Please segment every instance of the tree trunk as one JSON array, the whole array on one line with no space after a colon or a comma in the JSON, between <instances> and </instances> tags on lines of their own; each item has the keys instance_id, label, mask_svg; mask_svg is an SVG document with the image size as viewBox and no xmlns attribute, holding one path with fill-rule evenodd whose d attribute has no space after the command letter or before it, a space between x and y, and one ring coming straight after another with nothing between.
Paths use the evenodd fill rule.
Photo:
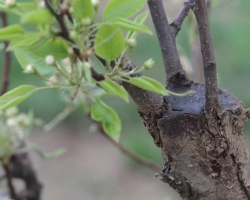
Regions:
<instances>
[{"instance_id":1,"label":"tree trunk","mask_svg":"<svg viewBox=\"0 0 250 200\"><path fill-rule=\"evenodd\" d=\"M126 83L123 85L131 95L137 105L138 111L143 120L145 126L153 138L156 145L161 148L163 157L165 163L161 172L157 173L157 177L168 184L178 192L183 199L192 200L244 200L250 199L250 175L249 156L243 132L244 125L250 116L250 110L245 107L242 102L229 93L217 88L216 67L208 24L206 2L205 0L189 0L185 2L183 7L176 20L171 24L168 23L161 0L148 0L148 4L161 48L167 80L167 89L177 93L183 93L192 90L193 94L184 97L170 96L161 97ZM192 8L196 17L199 31L203 61L204 76L205 84L194 83L188 80L180 65L175 46L175 38L180 28L181 24L188 12L189 8Z\"/></svg>"}]
</instances>

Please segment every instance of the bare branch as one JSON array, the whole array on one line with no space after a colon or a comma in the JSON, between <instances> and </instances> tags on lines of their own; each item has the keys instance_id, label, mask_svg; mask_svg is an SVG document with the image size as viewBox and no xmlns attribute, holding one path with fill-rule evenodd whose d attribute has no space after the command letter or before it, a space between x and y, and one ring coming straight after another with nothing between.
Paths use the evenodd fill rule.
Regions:
<instances>
[{"instance_id":1,"label":"bare branch","mask_svg":"<svg viewBox=\"0 0 250 200\"><path fill-rule=\"evenodd\" d=\"M174 37L176 37L178 33L181 28L181 26L189 11L191 7L194 3L194 0L189 0L185 1L183 6L179 12L176 18L170 25L172 29L172 34L173 32Z\"/></svg>"},{"instance_id":2,"label":"bare branch","mask_svg":"<svg viewBox=\"0 0 250 200\"><path fill-rule=\"evenodd\" d=\"M214 110L217 111L222 108L221 107L221 103L218 96L218 90L216 70L216 65L212 43L210 32L209 25L206 0L195 0L195 6L192 7L193 10L197 21L200 39L202 56L203 58L203 65L205 81L206 97L206 101L205 108L207 113L212 113L210 112Z\"/></svg>"},{"instance_id":3,"label":"bare branch","mask_svg":"<svg viewBox=\"0 0 250 200\"><path fill-rule=\"evenodd\" d=\"M167 75L167 79L178 72L184 72L181 65L176 46L175 38L172 32L171 27L168 22L167 16L166 16L163 4L162 5L162 0L148 0L148 4L157 35L158 39L161 49L161 51L164 63L165 70Z\"/></svg>"},{"instance_id":4,"label":"bare branch","mask_svg":"<svg viewBox=\"0 0 250 200\"><path fill-rule=\"evenodd\" d=\"M5 94L3 93L7 92L9 83L9 77L11 66L11 53L8 51L6 51L8 44L8 43L6 40L4 43L4 47L3 64L3 69L2 82L2 86L0 95ZM7 26L7 17L6 13L1 11L0 14L2 22L2 26L5 27Z\"/></svg>"}]
</instances>

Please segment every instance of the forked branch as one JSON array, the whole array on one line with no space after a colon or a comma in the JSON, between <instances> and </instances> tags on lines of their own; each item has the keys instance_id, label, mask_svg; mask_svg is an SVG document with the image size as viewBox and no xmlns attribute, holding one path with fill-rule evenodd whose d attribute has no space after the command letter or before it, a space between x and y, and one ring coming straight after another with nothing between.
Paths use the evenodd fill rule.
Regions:
<instances>
[{"instance_id":1,"label":"forked branch","mask_svg":"<svg viewBox=\"0 0 250 200\"><path fill-rule=\"evenodd\" d=\"M212 43L210 32L208 17L207 8L207 4L206 0L195 0L195 4L192 8L194 12L197 22L200 39L202 56L203 58L203 65L205 81L206 99L205 109L208 114L212 112L213 110L217 111L221 109L221 103L218 96L218 91L217 76L216 65Z\"/></svg>"},{"instance_id":2,"label":"forked branch","mask_svg":"<svg viewBox=\"0 0 250 200\"><path fill-rule=\"evenodd\" d=\"M167 16L166 16L162 1L163 0L148 0L148 5L151 15L154 24L158 39L161 48L162 58L163 56L164 65L167 76L167 80L173 75L181 71L182 72L184 73L180 61L176 46L175 37L173 33L172 34L172 29L168 22Z\"/></svg>"},{"instance_id":3,"label":"forked branch","mask_svg":"<svg viewBox=\"0 0 250 200\"><path fill-rule=\"evenodd\" d=\"M181 26L188 13L191 8L191 7L194 3L194 0L188 0L184 2L184 4L178 14L176 18L170 25L172 29L173 35L176 37L178 33L181 28Z\"/></svg>"}]
</instances>

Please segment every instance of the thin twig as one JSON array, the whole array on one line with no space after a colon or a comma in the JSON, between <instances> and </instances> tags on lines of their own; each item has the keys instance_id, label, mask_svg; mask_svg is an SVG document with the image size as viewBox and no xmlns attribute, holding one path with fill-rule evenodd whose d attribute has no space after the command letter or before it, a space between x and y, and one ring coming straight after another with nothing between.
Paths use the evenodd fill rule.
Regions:
<instances>
[{"instance_id":1,"label":"thin twig","mask_svg":"<svg viewBox=\"0 0 250 200\"><path fill-rule=\"evenodd\" d=\"M191 7L194 3L194 0L188 0L184 2L184 4L178 14L176 18L170 25L172 29L172 34L173 32L174 37L176 37L178 33L181 28L181 26L189 11Z\"/></svg>"},{"instance_id":2,"label":"thin twig","mask_svg":"<svg viewBox=\"0 0 250 200\"><path fill-rule=\"evenodd\" d=\"M6 177L9 191L11 199L12 199L16 200L17 198L16 192L12 182L12 177L9 166L9 163L6 163L6 164L2 162L2 164Z\"/></svg>"},{"instance_id":3,"label":"thin twig","mask_svg":"<svg viewBox=\"0 0 250 200\"><path fill-rule=\"evenodd\" d=\"M166 16L162 0L148 0L148 5L157 35L158 39L161 49L161 51L164 63L165 70L167 75L166 79L168 80L172 75L176 74L180 71L184 73L183 69L182 68L176 46L175 38L172 32L171 27L168 22L167 16Z\"/></svg>"},{"instance_id":4,"label":"thin twig","mask_svg":"<svg viewBox=\"0 0 250 200\"><path fill-rule=\"evenodd\" d=\"M193 10L197 21L200 39L202 56L203 58L203 65L205 81L206 99L205 109L208 114L212 114L214 110L215 111L219 111L221 108L221 103L218 96L218 91L217 76L216 65L212 43L210 32L208 17L207 8L207 4L206 0L195 0L195 6L192 7Z\"/></svg>"},{"instance_id":5,"label":"thin twig","mask_svg":"<svg viewBox=\"0 0 250 200\"><path fill-rule=\"evenodd\" d=\"M3 95L6 91L7 93L9 82L9 77L11 66L11 53L8 51L6 51L8 44L8 43L6 40L4 43L4 48L3 63L3 67L2 84L1 93L0 95ZM0 14L2 22L2 27L6 27L7 25L7 15L6 13L1 11Z\"/></svg>"},{"instance_id":6,"label":"thin twig","mask_svg":"<svg viewBox=\"0 0 250 200\"><path fill-rule=\"evenodd\" d=\"M47 8L48 8L52 15L54 15L54 16L59 24L59 25L61 29L60 33L58 35L65 39L66 40L73 44L75 44L75 42L70 38L69 33L69 32L66 25L64 21L64 14L60 12L61 13L57 13L54 9L49 0L45 0L45 4ZM92 76L95 80L100 81L105 79L103 75L103 74L98 73L92 66L91 68ZM81 60L82 60L82 57L79 49L75 47L73 47L74 54Z\"/></svg>"},{"instance_id":7,"label":"thin twig","mask_svg":"<svg viewBox=\"0 0 250 200\"><path fill-rule=\"evenodd\" d=\"M102 135L118 149L123 153L137 162L151 170L155 172L157 171L161 171L161 168L156 165L152 162L144 158L139 155L132 152L127 149L119 143L115 142L110 136L106 134L101 125L102 124L97 123L98 127L98 132Z\"/></svg>"}]
</instances>

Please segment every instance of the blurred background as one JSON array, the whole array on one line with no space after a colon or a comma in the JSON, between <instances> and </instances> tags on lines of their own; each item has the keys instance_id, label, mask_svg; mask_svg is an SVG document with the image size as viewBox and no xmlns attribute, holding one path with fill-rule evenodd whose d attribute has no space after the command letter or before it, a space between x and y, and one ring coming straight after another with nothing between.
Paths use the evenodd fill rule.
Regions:
<instances>
[{"instance_id":1,"label":"blurred background","mask_svg":"<svg viewBox=\"0 0 250 200\"><path fill-rule=\"evenodd\" d=\"M89 133L88 129L91 124L82 111L77 110L58 126L49 132L43 132L37 128L30 137L31 141L38 144L46 153L60 148L68 149L66 153L55 159L47 161L42 160L36 155L32 153L32 160L40 180L44 186L42 200L66 200L70 199L79 200L85 199L90 200L136 200L140 199L149 200L176 200L180 199L170 187L154 177L154 172L138 164L121 153L101 135L97 133ZM220 88L227 90L243 101L246 106L250 108L250 1L242 0L218 0L213 3L210 10L210 18L212 37L217 64L219 84ZM154 145L151 137L145 129L137 113L135 105L132 101L128 104L117 98L106 98L106 102L116 110L121 118L123 126L121 142L125 147L151 160L161 167L163 164L160 150ZM146 74L164 84L165 80L163 65L157 38L153 36L140 34L138 38L138 44L130 57L139 67L146 60L150 58L155 59L155 66ZM36 116L48 122L64 109L64 103L61 99L58 91L46 90L35 94L19 106L20 110L26 112L32 108ZM190 67L192 62L199 63L197 50L196 33L191 25L192 17L190 16L184 23L177 39L178 47L185 68L195 80L202 80L202 74L199 69ZM43 84L39 79L23 73L21 68L13 56L12 63L10 89L22 84L33 84L39 86ZM178 0L164 0L165 7L170 21L174 19L183 2ZM250 148L250 122L245 127L245 133L247 141ZM19 23L19 19L14 16L10 16L9 21ZM152 20L148 19L147 24L153 29ZM101 4L105 5L107 1L101 0ZM101 13L104 6L100 6Z\"/></svg>"}]
</instances>

